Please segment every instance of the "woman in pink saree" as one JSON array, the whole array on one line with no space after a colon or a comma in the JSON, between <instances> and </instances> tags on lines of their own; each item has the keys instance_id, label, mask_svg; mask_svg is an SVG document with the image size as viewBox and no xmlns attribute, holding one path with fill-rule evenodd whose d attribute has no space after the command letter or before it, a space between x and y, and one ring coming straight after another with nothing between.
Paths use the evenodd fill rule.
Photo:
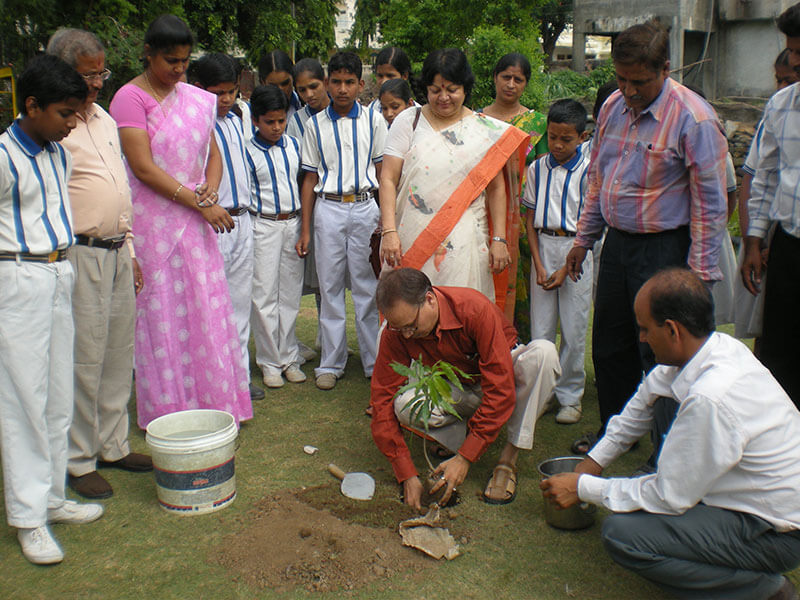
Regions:
<instances>
[{"instance_id":1,"label":"woman in pink saree","mask_svg":"<svg viewBox=\"0 0 800 600\"><path fill-rule=\"evenodd\" d=\"M212 134L216 115L216 96L181 82L192 47L193 35L181 18L166 14L152 22L145 36L145 71L117 91L109 109L119 128L123 151L126 157L133 200L135 249L146 283L137 298L135 348L138 425L143 429L156 417L181 410L204 408L226 410L239 422L252 417L248 378L241 364L239 344L233 322L230 296L215 236L230 231L234 223L226 210L216 205L216 191L221 175L221 159Z\"/></svg>"}]
</instances>

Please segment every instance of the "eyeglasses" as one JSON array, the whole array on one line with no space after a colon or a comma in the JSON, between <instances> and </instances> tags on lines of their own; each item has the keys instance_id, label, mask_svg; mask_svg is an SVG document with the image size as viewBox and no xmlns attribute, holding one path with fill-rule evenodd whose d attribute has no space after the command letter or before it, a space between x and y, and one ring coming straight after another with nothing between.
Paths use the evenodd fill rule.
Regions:
<instances>
[{"instance_id":1,"label":"eyeglasses","mask_svg":"<svg viewBox=\"0 0 800 600\"><path fill-rule=\"evenodd\" d=\"M424 303L424 301L418 305L418 306L415 318L411 324L397 328L391 326L387 324L387 329L404 334L413 335L417 331L418 327L418 322L420 314L421 309Z\"/></svg>"},{"instance_id":2,"label":"eyeglasses","mask_svg":"<svg viewBox=\"0 0 800 600\"><path fill-rule=\"evenodd\" d=\"M90 82L95 80L106 81L111 77L112 73L109 69L105 69L99 73L85 74L81 74L85 81Z\"/></svg>"}]
</instances>

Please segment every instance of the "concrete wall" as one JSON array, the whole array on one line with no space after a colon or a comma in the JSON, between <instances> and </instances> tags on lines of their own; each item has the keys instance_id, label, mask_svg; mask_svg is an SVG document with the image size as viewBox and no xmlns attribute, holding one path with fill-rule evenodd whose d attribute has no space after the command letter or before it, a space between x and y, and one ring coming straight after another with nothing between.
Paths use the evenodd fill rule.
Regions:
<instances>
[{"instance_id":1,"label":"concrete wall","mask_svg":"<svg viewBox=\"0 0 800 600\"><path fill-rule=\"evenodd\" d=\"M775 89L774 71L772 66L776 57L785 46L785 36L780 33L772 21L742 21L726 23L721 29L718 42L716 75L717 81L716 88L717 96L753 96L766 97L771 95Z\"/></svg>"},{"instance_id":2,"label":"concrete wall","mask_svg":"<svg viewBox=\"0 0 800 600\"><path fill-rule=\"evenodd\" d=\"M633 25L654 18L670 29L670 60L672 69L679 69L699 59L702 53L706 32L711 31L710 43L706 55L711 61L695 68L682 70L673 76L679 80L686 80L702 88L710 98L726 96L754 96L767 97L774 91L773 60L784 46L785 40L775 27L775 17L798 0L674 0L574 0L573 69L582 70L584 63L580 45L586 34L615 34Z\"/></svg>"}]
</instances>

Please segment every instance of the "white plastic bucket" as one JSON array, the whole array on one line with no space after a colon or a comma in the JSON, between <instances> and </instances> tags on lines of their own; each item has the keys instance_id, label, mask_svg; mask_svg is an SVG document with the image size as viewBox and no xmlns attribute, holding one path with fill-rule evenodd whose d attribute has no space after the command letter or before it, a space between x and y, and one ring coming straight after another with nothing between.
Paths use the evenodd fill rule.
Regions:
<instances>
[{"instance_id":1,"label":"white plastic bucket","mask_svg":"<svg viewBox=\"0 0 800 600\"><path fill-rule=\"evenodd\" d=\"M224 411L199 409L175 412L155 419L147 426L146 441L152 452L158 499L162 508L171 513L185 515L197 515L219 510L232 503L236 494L234 460L235 442L238 432L234 416Z\"/></svg>"}]
</instances>

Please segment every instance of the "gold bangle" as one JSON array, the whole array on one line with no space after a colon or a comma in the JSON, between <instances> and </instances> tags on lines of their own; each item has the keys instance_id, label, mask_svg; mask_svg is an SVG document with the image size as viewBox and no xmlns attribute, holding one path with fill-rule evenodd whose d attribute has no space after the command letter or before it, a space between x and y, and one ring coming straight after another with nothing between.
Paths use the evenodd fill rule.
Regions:
<instances>
[{"instance_id":1,"label":"gold bangle","mask_svg":"<svg viewBox=\"0 0 800 600\"><path fill-rule=\"evenodd\" d=\"M172 199L173 202L176 201L177 197L179 193L183 188L184 187L183 184L180 184L173 194Z\"/></svg>"},{"instance_id":2,"label":"gold bangle","mask_svg":"<svg viewBox=\"0 0 800 600\"><path fill-rule=\"evenodd\" d=\"M383 230L381 233L381 237L382 237L389 233L395 233L398 231L395 229L386 229L388 230Z\"/></svg>"}]
</instances>

